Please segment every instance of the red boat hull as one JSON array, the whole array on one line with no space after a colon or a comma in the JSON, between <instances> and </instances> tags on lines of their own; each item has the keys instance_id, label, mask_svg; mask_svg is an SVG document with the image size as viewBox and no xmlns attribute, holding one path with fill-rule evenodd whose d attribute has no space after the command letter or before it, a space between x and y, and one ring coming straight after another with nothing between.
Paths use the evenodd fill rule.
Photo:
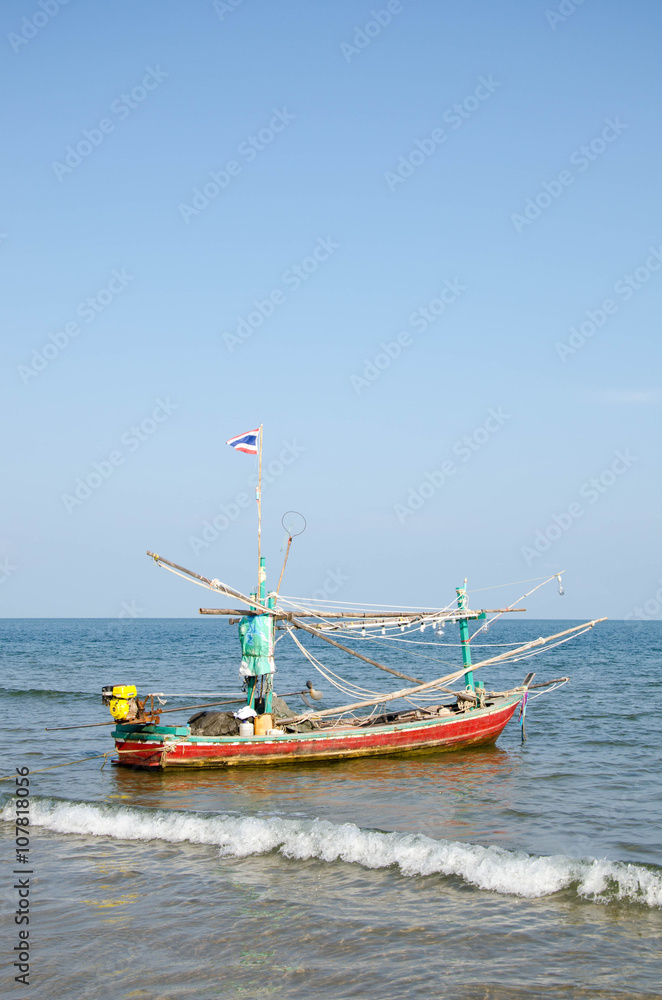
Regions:
<instances>
[{"instance_id":1,"label":"red boat hull","mask_svg":"<svg viewBox=\"0 0 662 1000\"><path fill-rule=\"evenodd\" d=\"M246 765L282 764L417 752L447 751L493 743L509 722L522 696L515 695L486 708L419 721L370 727L324 730L279 736L247 737L200 737L185 735L184 727L152 726L148 727L118 726L114 732L119 765L156 769L187 767L222 767Z\"/></svg>"}]
</instances>

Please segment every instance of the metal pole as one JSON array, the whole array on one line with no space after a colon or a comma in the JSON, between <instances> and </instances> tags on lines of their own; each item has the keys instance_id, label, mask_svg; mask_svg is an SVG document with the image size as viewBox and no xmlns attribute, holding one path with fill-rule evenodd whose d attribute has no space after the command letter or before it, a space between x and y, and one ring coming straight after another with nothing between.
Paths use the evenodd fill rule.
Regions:
<instances>
[{"instance_id":1,"label":"metal pole","mask_svg":"<svg viewBox=\"0 0 662 1000\"><path fill-rule=\"evenodd\" d=\"M465 668L472 666L468 620L462 617L459 621L461 645L463 664ZM464 611L467 607L466 582L465 580L465 587L460 587L456 588L458 608ZM466 690L475 694L475 685L472 671L465 673Z\"/></svg>"}]
</instances>

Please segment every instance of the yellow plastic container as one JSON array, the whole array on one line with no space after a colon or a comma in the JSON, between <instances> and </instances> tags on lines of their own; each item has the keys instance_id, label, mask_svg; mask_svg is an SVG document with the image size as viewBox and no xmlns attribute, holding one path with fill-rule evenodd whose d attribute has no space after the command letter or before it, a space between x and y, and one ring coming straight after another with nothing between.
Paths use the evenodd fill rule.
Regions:
<instances>
[{"instance_id":1,"label":"yellow plastic container","mask_svg":"<svg viewBox=\"0 0 662 1000\"><path fill-rule=\"evenodd\" d=\"M262 736L267 734L273 727L272 714L262 714L264 715L259 715L254 718L254 732L256 736Z\"/></svg>"}]
</instances>

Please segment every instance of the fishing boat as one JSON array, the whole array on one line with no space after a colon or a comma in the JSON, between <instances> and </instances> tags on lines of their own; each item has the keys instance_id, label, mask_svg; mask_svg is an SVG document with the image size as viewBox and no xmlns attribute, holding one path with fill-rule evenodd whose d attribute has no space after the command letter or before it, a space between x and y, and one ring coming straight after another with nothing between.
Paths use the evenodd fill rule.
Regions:
<instances>
[{"instance_id":1,"label":"fishing boat","mask_svg":"<svg viewBox=\"0 0 662 1000\"><path fill-rule=\"evenodd\" d=\"M222 768L245 765L266 766L395 754L447 751L494 744L518 708L523 737L527 702L534 688L553 690L570 680L566 676L534 684L535 673L528 673L521 683L505 691L491 691L473 675L484 666L528 658L590 630L601 618L514 647L478 662L472 662L472 641L500 615L526 610L515 605L545 583L558 579L561 594L561 575L557 572L507 607L470 610L466 580L448 606L437 608L358 607L282 596L281 586L293 539L302 532L306 520L292 511L282 521L288 532L285 555L276 590L266 590L266 561L261 552L261 498L262 426L226 442L239 451L258 456L258 579L256 589L247 595L217 579L209 579L148 550L147 554L158 566L239 603L241 608L200 608L200 614L228 617L238 628L245 696L241 708L230 710L228 701L165 709L160 696L150 693L140 699L133 685L108 685L101 694L113 717L116 764L147 769ZM366 655L360 650L370 643L402 650L404 643L426 644L427 652L440 652L440 635L448 625L458 626L462 665L428 682ZM295 710L274 689L276 641L288 636L323 679L350 699L348 703L318 710L312 702L323 698L310 681L299 693L304 708ZM400 688L387 693L356 684L327 666L300 639L306 634L400 680ZM185 724L164 724L162 715L196 710ZM427 628L434 637L426 642L421 635Z\"/></svg>"}]
</instances>

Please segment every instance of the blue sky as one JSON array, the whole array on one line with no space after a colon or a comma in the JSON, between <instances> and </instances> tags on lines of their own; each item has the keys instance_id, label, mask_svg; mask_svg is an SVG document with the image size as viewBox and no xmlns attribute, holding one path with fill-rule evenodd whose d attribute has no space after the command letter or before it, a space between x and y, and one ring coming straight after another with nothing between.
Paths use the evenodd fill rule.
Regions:
<instances>
[{"instance_id":1,"label":"blue sky","mask_svg":"<svg viewBox=\"0 0 662 1000\"><path fill-rule=\"evenodd\" d=\"M273 583L282 557L282 512L303 511L309 528L296 542L283 591L300 596L321 590L338 600L445 606L464 577L476 588L566 571L566 597L543 590L529 606L534 617L625 616L648 601L649 617L660 617L660 335L662 232L660 214L659 47L661 12L653 2L515 3L404 1L378 5L241 2L153 3L7 0L0 15L5 104L3 115L2 293L3 515L0 530L1 616L184 616L213 599L157 570L144 555L146 548L247 591L255 581L255 511L238 504L256 463L225 446L228 436L265 424L264 544ZM518 596L520 586L490 593L495 602Z\"/></svg>"}]
</instances>

